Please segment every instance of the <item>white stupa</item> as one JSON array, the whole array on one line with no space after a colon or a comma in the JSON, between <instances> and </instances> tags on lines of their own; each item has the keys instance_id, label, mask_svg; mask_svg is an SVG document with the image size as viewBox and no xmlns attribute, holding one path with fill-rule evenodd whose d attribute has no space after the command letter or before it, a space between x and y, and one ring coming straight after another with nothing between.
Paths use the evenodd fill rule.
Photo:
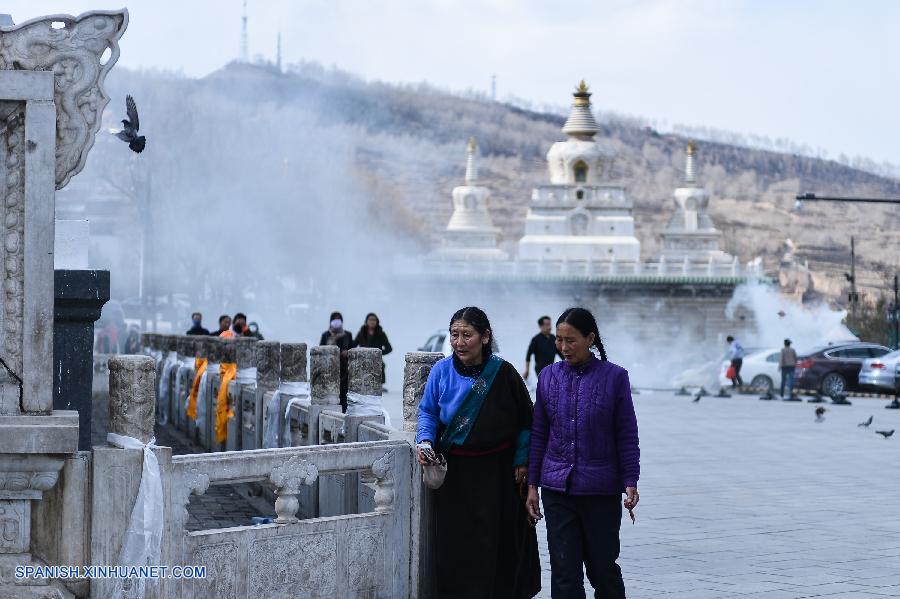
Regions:
<instances>
[{"instance_id":1,"label":"white stupa","mask_svg":"<svg viewBox=\"0 0 900 599\"><path fill-rule=\"evenodd\" d=\"M547 156L551 183L534 189L525 224L525 234L519 241L518 255L520 260L565 261L614 261L620 263L636 263L640 255L640 242L635 236L631 202L626 196L625 187L609 182L615 153L592 139L599 129L592 113L588 86L582 80L575 93L571 112L562 129L569 139L552 144Z\"/></svg>"},{"instance_id":2,"label":"white stupa","mask_svg":"<svg viewBox=\"0 0 900 599\"><path fill-rule=\"evenodd\" d=\"M707 212L709 197L704 188L697 184L695 161L696 148L693 142L687 144L684 185L674 191L675 212L663 233L663 244L662 259L669 264L679 262L724 264L733 262L734 257L720 249L722 234L715 226Z\"/></svg>"},{"instance_id":3,"label":"white stupa","mask_svg":"<svg viewBox=\"0 0 900 599\"><path fill-rule=\"evenodd\" d=\"M476 160L476 143L474 137L468 141L465 185L455 187L452 192L454 211L442 236L442 246L435 251L435 257L450 259L507 259L508 255L496 246L500 230L493 226L489 211L490 189L477 185L478 175Z\"/></svg>"}]
</instances>

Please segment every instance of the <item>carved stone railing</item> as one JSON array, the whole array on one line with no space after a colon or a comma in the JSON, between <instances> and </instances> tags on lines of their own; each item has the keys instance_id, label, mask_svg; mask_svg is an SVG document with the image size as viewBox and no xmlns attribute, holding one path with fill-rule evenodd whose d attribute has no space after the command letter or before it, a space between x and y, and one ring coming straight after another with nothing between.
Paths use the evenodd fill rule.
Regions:
<instances>
[{"instance_id":1,"label":"carved stone railing","mask_svg":"<svg viewBox=\"0 0 900 599\"><path fill-rule=\"evenodd\" d=\"M177 456L161 462L163 477L171 487L166 512L172 520L167 523L163 552L173 563L206 565L207 579L184 583L166 580L161 589L166 598L209 597L213 589L230 591L223 596L278 596L288 588L301 589L304 595L326 597L361 596L410 597L410 504L412 477L412 448L400 440L375 442ZM274 524L187 532L187 508L190 496L205 493L211 484L259 482L276 487L276 518ZM372 512L299 520L301 492L325 475L367 474L374 479Z\"/></svg>"}]
</instances>

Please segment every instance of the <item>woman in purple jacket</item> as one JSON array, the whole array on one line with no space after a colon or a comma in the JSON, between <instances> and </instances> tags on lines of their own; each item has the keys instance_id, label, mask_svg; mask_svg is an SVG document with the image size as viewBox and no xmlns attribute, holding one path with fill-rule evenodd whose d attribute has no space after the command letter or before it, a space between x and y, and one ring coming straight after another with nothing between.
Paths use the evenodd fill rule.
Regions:
<instances>
[{"instance_id":1,"label":"woman in purple jacket","mask_svg":"<svg viewBox=\"0 0 900 599\"><path fill-rule=\"evenodd\" d=\"M544 369L539 376L530 445L527 509L533 520L541 519L538 495L539 485L547 520L547 534L551 565L551 591L553 599L584 598L583 566L597 597L625 598L625 590L620 567L616 563L620 549L619 533L622 515L621 495L625 493L624 505L630 512L638 503L639 456L638 431L627 371L608 361L593 314L582 308L569 308L557 320L556 344L565 359ZM591 348L596 348L599 358L594 355Z\"/></svg>"}]
</instances>

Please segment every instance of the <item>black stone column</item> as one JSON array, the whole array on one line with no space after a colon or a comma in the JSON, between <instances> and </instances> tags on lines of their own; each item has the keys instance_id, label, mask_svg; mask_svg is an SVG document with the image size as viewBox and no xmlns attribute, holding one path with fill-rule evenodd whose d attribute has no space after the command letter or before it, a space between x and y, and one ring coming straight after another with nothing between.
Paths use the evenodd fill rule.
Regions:
<instances>
[{"instance_id":1,"label":"black stone column","mask_svg":"<svg viewBox=\"0 0 900 599\"><path fill-rule=\"evenodd\" d=\"M55 270L53 369L54 374L53 397L53 409L77 410L79 414L79 450L86 451L91 449L92 394L93 366L94 322L99 319L102 307L110 298L110 272L103 270Z\"/></svg>"}]
</instances>

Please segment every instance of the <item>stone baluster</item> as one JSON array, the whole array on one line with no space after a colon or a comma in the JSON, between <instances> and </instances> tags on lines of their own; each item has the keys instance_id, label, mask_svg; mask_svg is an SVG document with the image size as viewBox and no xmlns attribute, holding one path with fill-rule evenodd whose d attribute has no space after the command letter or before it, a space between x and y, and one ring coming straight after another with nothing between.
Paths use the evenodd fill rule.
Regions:
<instances>
[{"instance_id":1,"label":"stone baluster","mask_svg":"<svg viewBox=\"0 0 900 599\"><path fill-rule=\"evenodd\" d=\"M296 515L300 507L298 496L301 490L301 485L312 486L318 477L318 471L315 465L304 460L299 456L292 456L281 465L274 468L270 475L270 480L275 487L277 497L275 503L276 517L275 522L281 524L294 523L299 521Z\"/></svg>"},{"instance_id":2,"label":"stone baluster","mask_svg":"<svg viewBox=\"0 0 900 599\"><path fill-rule=\"evenodd\" d=\"M320 444L319 425L319 416L324 409L340 409L340 350L335 346L315 346L310 349L310 369L311 403L309 417L309 437L308 444Z\"/></svg>"},{"instance_id":3,"label":"stone baluster","mask_svg":"<svg viewBox=\"0 0 900 599\"><path fill-rule=\"evenodd\" d=\"M382 388L382 354L380 349L374 348L354 348L349 351L348 360L349 389L348 406L345 421L345 441L358 441L357 431L360 423L367 420L384 423L383 408L381 400ZM354 401L353 395L358 395L358 399Z\"/></svg>"},{"instance_id":4,"label":"stone baluster","mask_svg":"<svg viewBox=\"0 0 900 599\"><path fill-rule=\"evenodd\" d=\"M193 371L194 355L194 336L180 335L177 339L177 350L179 365L174 376L173 399L174 410L170 415L175 426L180 430L185 430L185 420L186 398L193 380L192 375L188 381L188 374Z\"/></svg>"},{"instance_id":5,"label":"stone baluster","mask_svg":"<svg viewBox=\"0 0 900 599\"><path fill-rule=\"evenodd\" d=\"M154 363L152 357L123 355L111 357L109 361L109 432L137 439L143 443L148 443L154 436L155 387L154 374Z\"/></svg>"},{"instance_id":6,"label":"stone baluster","mask_svg":"<svg viewBox=\"0 0 900 599\"><path fill-rule=\"evenodd\" d=\"M235 380L229 383L228 392L229 402L235 415L229 421L228 438L225 450L232 451L243 449L243 420L246 407L245 400L255 401L256 377L256 339L249 337L238 337L233 340L237 375Z\"/></svg>"},{"instance_id":7,"label":"stone baluster","mask_svg":"<svg viewBox=\"0 0 900 599\"><path fill-rule=\"evenodd\" d=\"M403 415L404 419L403 430L414 434L417 429L418 406L423 396L428 376L435 363L444 357L441 352L408 352L405 357L405 363L403 393Z\"/></svg>"},{"instance_id":8,"label":"stone baluster","mask_svg":"<svg viewBox=\"0 0 900 599\"><path fill-rule=\"evenodd\" d=\"M208 355L207 348L207 336L194 336L192 340L194 360L201 359L206 360ZM199 436L199 432L196 420L186 417L186 427L189 437L196 443ZM197 372L196 367L189 373L187 383L186 394L190 394ZM199 409L200 397L197 398L198 410L199 417Z\"/></svg>"},{"instance_id":9,"label":"stone baluster","mask_svg":"<svg viewBox=\"0 0 900 599\"><path fill-rule=\"evenodd\" d=\"M200 432L200 442L201 446L212 451L215 447L216 398L220 379L220 368L224 355L224 339L217 337L209 337L206 339L207 349L208 365L206 373L206 380L205 393L202 398L198 398L198 402L203 401L205 408L204 428Z\"/></svg>"},{"instance_id":10,"label":"stone baluster","mask_svg":"<svg viewBox=\"0 0 900 599\"><path fill-rule=\"evenodd\" d=\"M308 385L307 360L307 345L303 343L286 343L281 345L281 373L280 377L281 383L299 383ZM302 445L305 440L303 433L308 437L308 431L301 431L298 422L292 421L288 412L288 407L294 399L298 397L295 393L301 390L285 388L280 396L280 421L282 434L280 446L284 447Z\"/></svg>"},{"instance_id":11,"label":"stone baluster","mask_svg":"<svg viewBox=\"0 0 900 599\"><path fill-rule=\"evenodd\" d=\"M279 382L281 359L281 346L279 342L261 341L256 344L257 382L252 414L244 413L242 443L242 449L254 449L263 447L263 438L265 418L265 397L267 393L271 394L277 389Z\"/></svg>"}]
</instances>

